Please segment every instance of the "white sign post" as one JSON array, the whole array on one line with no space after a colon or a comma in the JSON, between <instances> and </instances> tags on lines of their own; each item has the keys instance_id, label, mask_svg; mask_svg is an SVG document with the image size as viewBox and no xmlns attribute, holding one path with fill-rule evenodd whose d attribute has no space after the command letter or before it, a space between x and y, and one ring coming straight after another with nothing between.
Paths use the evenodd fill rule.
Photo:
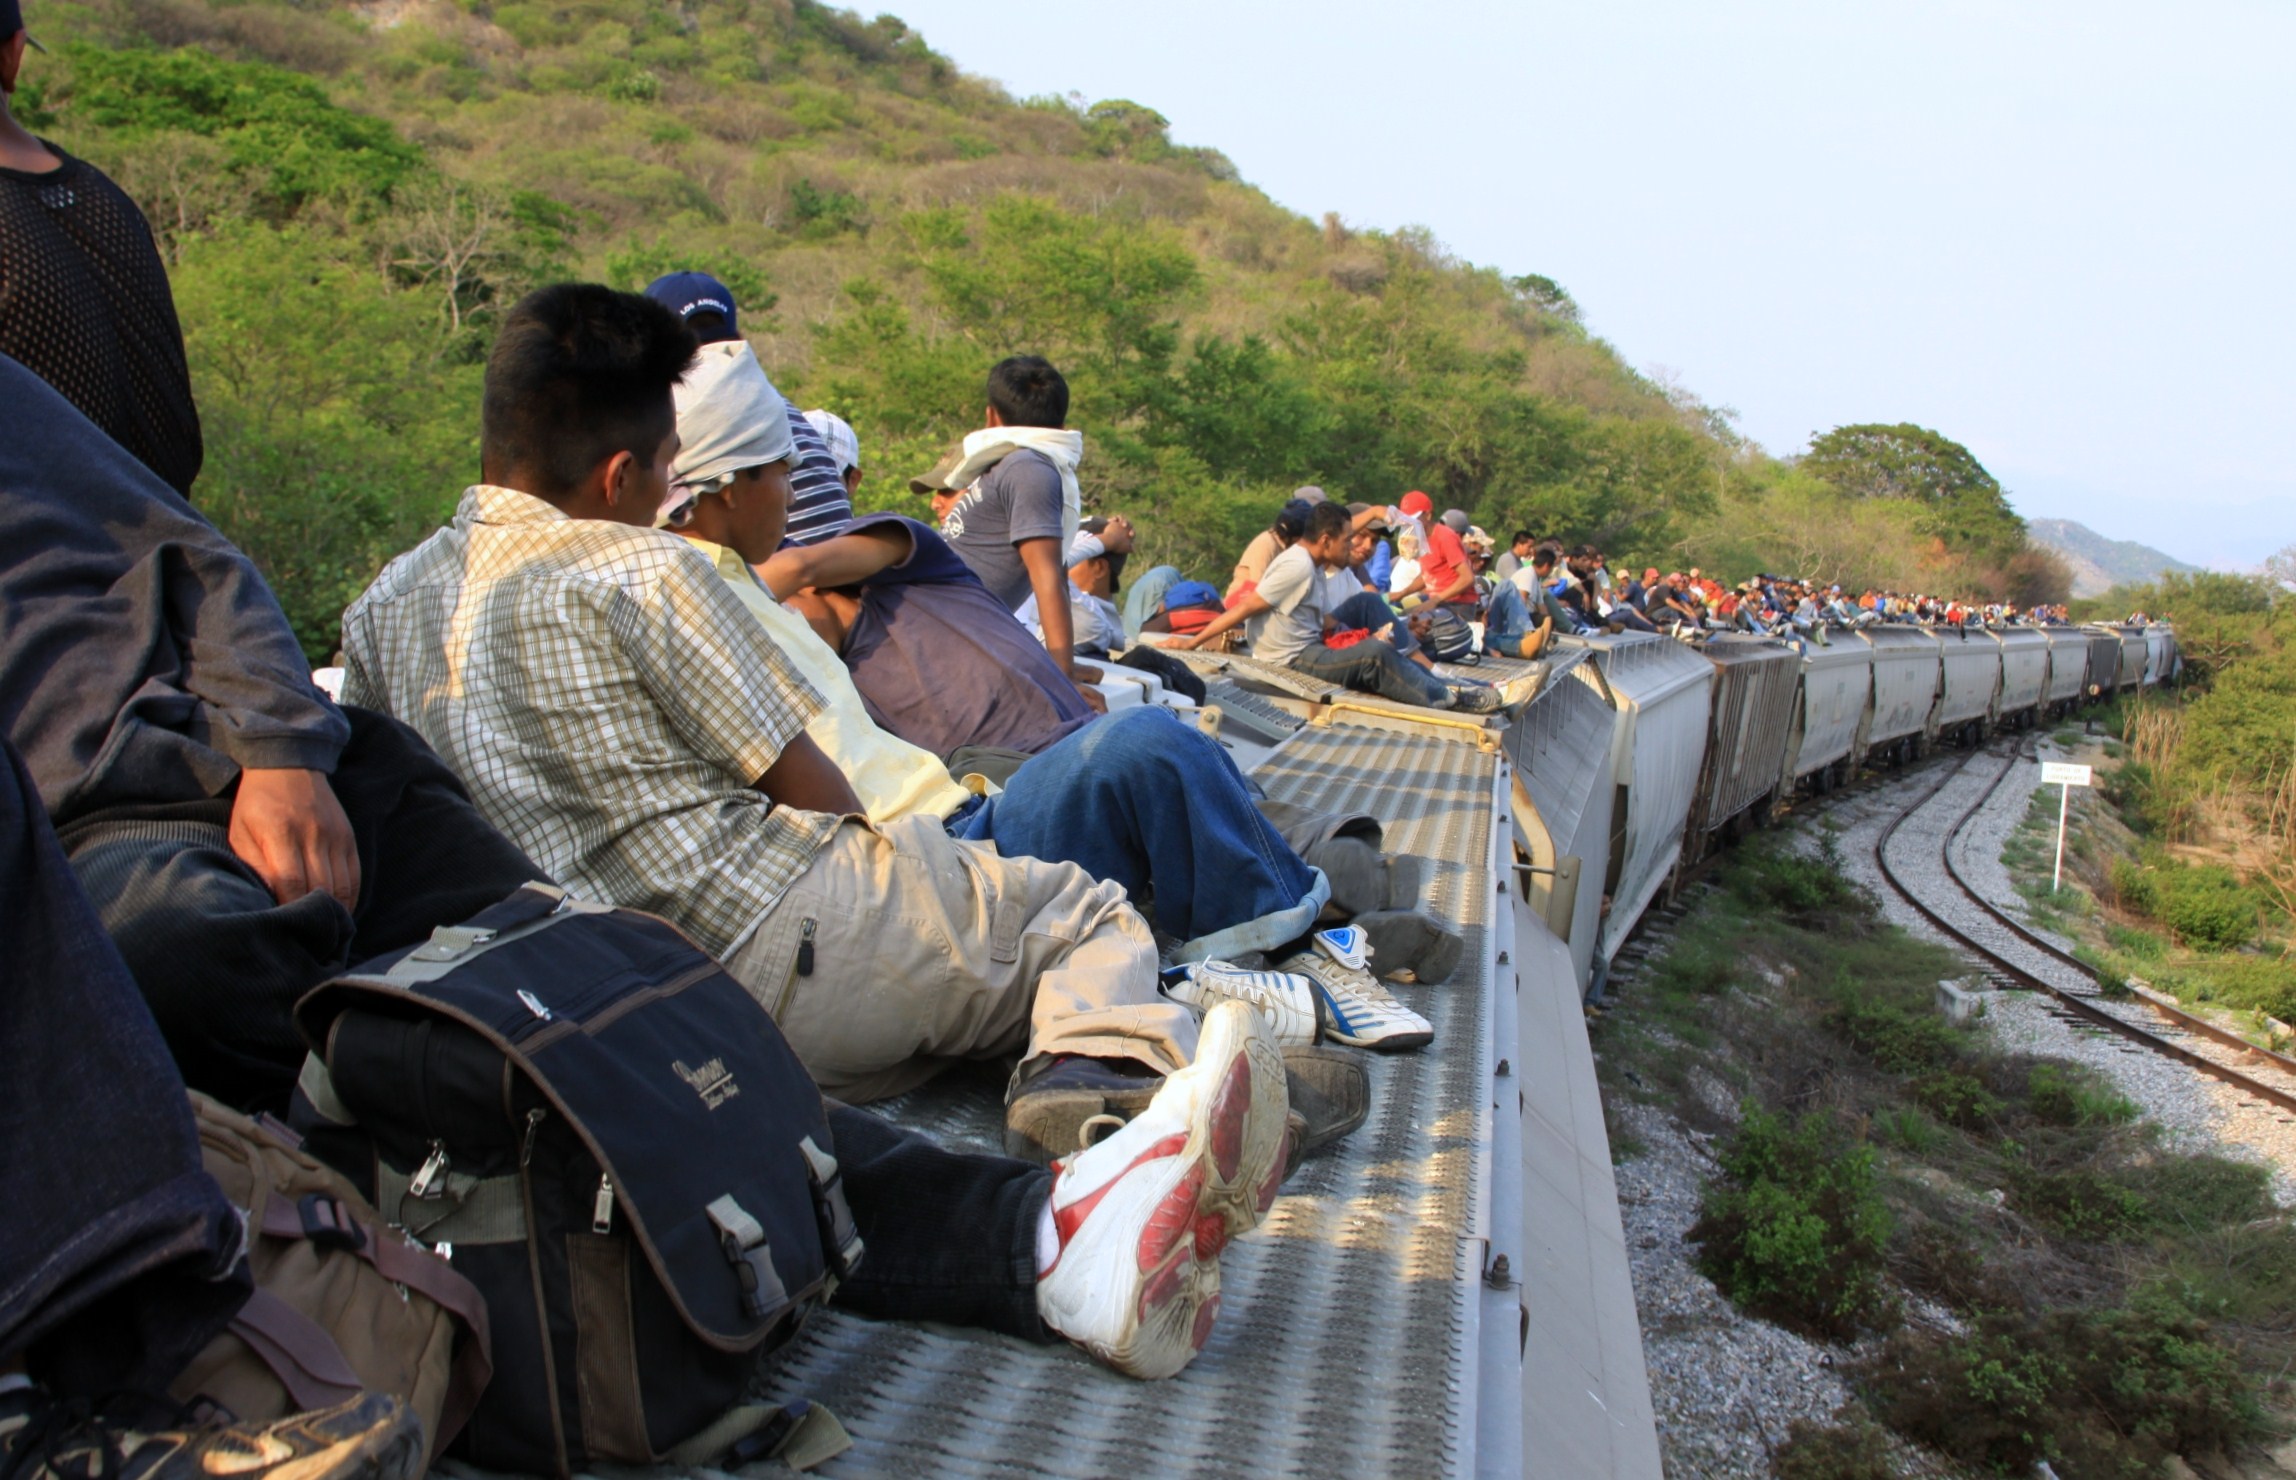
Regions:
<instances>
[{"instance_id":1,"label":"white sign post","mask_svg":"<svg viewBox=\"0 0 2296 1480\"><path fill-rule=\"evenodd\" d=\"M2061 788L2060 811L2052 885L2053 894L2060 890L2067 816L2070 790L2075 786L2088 787L2093 785L2093 771L2087 764L2043 763L2041 770L2041 784L2059 784Z\"/></svg>"}]
</instances>

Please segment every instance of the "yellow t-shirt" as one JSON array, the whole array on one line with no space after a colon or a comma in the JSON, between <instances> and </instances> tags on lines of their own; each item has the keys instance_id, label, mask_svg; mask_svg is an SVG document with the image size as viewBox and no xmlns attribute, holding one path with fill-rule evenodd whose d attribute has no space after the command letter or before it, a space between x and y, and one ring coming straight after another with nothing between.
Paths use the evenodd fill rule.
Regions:
<instances>
[{"instance_id":1,"label":"yellow t-shirt","mask_svg":"<svg viewBox=\"0 0 2296 1480\"><path fill-rule=\"evenodd\" d=\"M821 694L826 704L806 726L807 733L844 773L874 824L913 814L944 819L971 795L950 777L946 768L932 754L880 728L871 718L845 664L802 617L780 605L736 552L709 542L693 539L788 660Z\"/></svg>"}]
</instances>

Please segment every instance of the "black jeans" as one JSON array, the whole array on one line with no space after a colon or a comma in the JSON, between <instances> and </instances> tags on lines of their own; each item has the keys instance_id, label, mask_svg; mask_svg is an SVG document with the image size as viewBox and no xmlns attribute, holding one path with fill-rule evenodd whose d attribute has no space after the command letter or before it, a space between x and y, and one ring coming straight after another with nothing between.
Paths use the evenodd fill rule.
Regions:
<instances>
[{"instance_id":1,"label":"black jeans","mask_svg":"<svg viewBox=\"0 0 2296 1480\"><path fill-rule=\"evenodd\" d=\"M306 1050L292 1026L291 1010L303 993L358 961L427 939L433 927L461 922L545 873L479 814L457 778L414 732L384 715L347 707L352 736L330 781L356 838L363 880L355 913L321 892L282 905L228 846L229 798L114 810L74 820L62 833L70 862L143 994L186 1083L233 1105L259 1109L283 1108Z\"/></svg>"},{"instance_id":2,"label":"black jeans","mask_svg":"<svg viewBox=\"0 0 2296 1480\"><path fill-rule=\"evenodd\" d=\"M870 1317L971 1325L1032 1339L1048 1338L1036 1301L1036 1235L1051 1180L1047 1170L1007 1157L949 1151L870 1112L831 1102L830 1121L849 1204L867 1251L855 1276L839 1286L833 1304Z\"/></svg>"},{"instance_id":3,"label":"black jeans","mask_svg":"<svg viewBox=\"0 0 2296 1480\"><path fill-rule=\"evenodd\" d=\"M92 1396L124 1388L158 1391L236 1313L247 1297L238 1215L204 1170L185 1091L143 1000L66 863L35 792L13 749L0 742L0 1153L0 1363L29 1356L35 1375L66 1396Z\"/></svg>"}]
</instances>

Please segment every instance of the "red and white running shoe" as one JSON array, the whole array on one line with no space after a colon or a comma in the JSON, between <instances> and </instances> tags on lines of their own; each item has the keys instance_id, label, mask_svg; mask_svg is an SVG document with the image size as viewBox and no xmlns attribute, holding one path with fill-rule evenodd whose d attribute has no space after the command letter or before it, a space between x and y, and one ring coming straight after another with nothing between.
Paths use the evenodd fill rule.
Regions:
<instances>
[{"instance_id":1,"label":"red and white running shoe","mask_svg":"<svg viewBox=\"0 0 2296 1480\"><path fill-rule=\"evenodd\" d=\"M1170 1076L1145 1110L1100 1141L1056 1162L1049 1204L1059 1242L1058 1254L1038 1282L1039 1309L1049 1326L1122 1372L1151 1380L1177 1374L1207 1342L1219 1307L1219 1256L1229 1239L1256 1226L1272 1203L1285 1168L1288 1109L1284 1063L1262 1014L1235 1000L1214 1004L1203 1020L1195 1062Z\"/></svg>"}]
</instances>

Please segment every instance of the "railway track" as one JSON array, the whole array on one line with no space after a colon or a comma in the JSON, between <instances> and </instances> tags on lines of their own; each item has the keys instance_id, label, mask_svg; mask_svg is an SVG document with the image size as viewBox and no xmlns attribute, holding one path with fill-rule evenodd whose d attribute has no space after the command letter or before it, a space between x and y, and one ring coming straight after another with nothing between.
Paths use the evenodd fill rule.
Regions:
<instances>
[{"instance_id":1,"label":"railway track","mask_svg":"<svg viewBox=\"0 0 2296 1480\"><path fill-rule=\"evenodd\" d=\"M1889 888L1937 930L1981 962L1996 984L2040 992L2071 1017L2108 1029L2144 1049L2181 1062L2285 1113L2296 1114L2296 1060L2261 1049L2232 1033L2148 994L2135 998L2160 1021L2156 1030L2108 1008L2103 987L2088 966L1995 906L1964 875L1954 858L1957 842L1975 817L1987 807L2024 757L2021 747L1971 753L1896 815L1882 831L1873 849L1878 871ZM1890 862L1888 847L1902 826L1929 807L1948 787L1986 754L2003 760L2001 771L1942 831L1932 872L1948 880L1961 901L2050 965L2051 973L2076 977L2082 985L2069 987L2004 954L1949 917L1935 897L1924 898Z\"/></svg>"}]
</instances>

